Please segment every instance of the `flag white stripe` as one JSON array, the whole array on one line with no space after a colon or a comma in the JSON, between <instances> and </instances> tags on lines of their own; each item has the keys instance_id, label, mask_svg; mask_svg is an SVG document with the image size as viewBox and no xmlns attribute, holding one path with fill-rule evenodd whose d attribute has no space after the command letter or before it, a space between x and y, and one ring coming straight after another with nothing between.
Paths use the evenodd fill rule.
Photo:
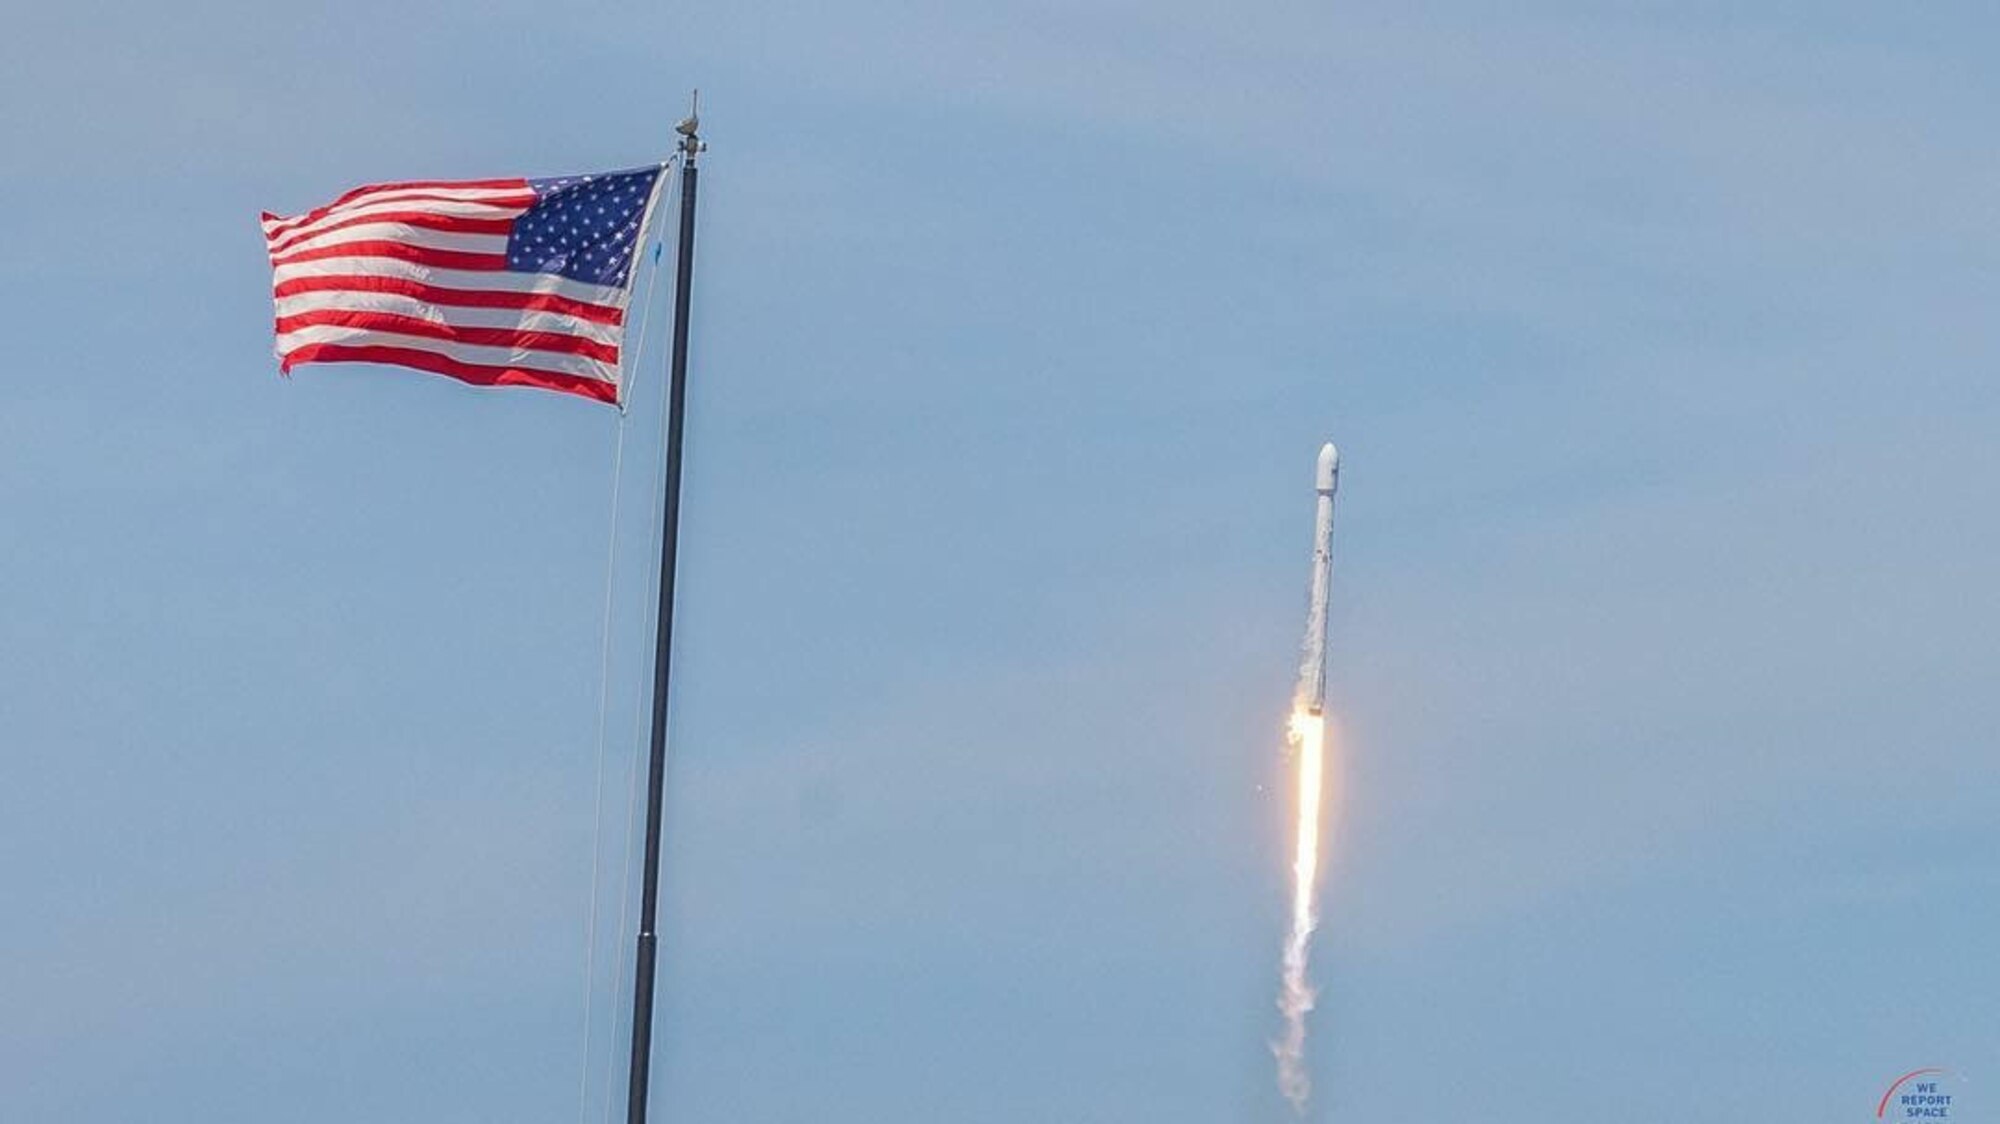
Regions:
<instances>
[{"instance_id":1,"label":"flag white stripe","mask_svg":"<svg viewBox=\"0 0 2000 1124\"><path fill-rule=\"evenodd\" d=\"M417 318L436 323L457 326L549 332L590 340L614 347L621 345L620 327L593 322L559 312L497 308L452 307L448 310L414 297L397 294L355 291L336 291L299 294L276 300L276 316L281 319L316 311L346 311L377 312Z\"/></svg>"},{"instance_id":2,"label":"flag white stripe","mask_svg":"<svg viewBox=\"0 0 2000 1124\"><path fill-rule=\"evenodd\" d=\"M589 284L553 274L449 269L386 257L354 256L329 258L279 265L274 268L274 286L293 279L348 276L401 278L449 288L557 295L613 309L624 309L629 294L625 288Z\"/></svg>"},{"instance_id":3,"label":"flag white stripe","mask_svg":"<svg viewBox=\"0 0 2000 1124\"><path fill-rule=\"evenodd\" d=\"M512 367L579 376L616 383L617 366L582 356L520 348L468 344L371 329L333 326L313 326L278 335L276 339L276 352L281 359L301 347L318 343L409 348L443 356L462 363Z\"/></svg>"},{"instance_id":4,"label":"flag white stripe","mask_svg":"<svg viewBox=\"0 0 2000 1124\"><path fill-rule=\"evenodd\" d=\"M340 224L373 215L418 212L437 215L492 219L513 219L525 212L526 208L518 205L469 202L437 202L424 204L388 203L332 214L267 236L267 246L275 252L281 252L305 238Z\"/></svg>"},{"instance_id":5,"label":"flag white stripe","mask_svg":"<svg viewBox=\"0 0 2000 1124\"><path fill-rule=\"evenodd\" d=\"M276 253L276 260L281 263L292 254L360 242L387 241L435 249L484 254L505 254L509 241L507 235L439 231L392 222L360 224L305 239Z\"/></svg>"}]
</instances>

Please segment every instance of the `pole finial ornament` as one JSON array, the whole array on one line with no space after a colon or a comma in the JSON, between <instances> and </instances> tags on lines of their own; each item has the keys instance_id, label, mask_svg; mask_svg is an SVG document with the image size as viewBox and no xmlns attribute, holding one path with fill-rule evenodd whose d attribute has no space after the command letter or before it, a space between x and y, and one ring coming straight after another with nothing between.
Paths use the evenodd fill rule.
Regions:
<instances>
[{"instance_id":1,"label":"pole finial ornament","mask_svg":"<svg viewBox=\"0 0 2000 1124\"><path fill-rule=\"evenodd\" d=\"M699 125L699 92L697 88L693 93L689 115L676 124L675 129L680 137L677 147L687 165L692 165L700 153L706 151L707 145L698 135Z\"/></svg>"}]
</instances>

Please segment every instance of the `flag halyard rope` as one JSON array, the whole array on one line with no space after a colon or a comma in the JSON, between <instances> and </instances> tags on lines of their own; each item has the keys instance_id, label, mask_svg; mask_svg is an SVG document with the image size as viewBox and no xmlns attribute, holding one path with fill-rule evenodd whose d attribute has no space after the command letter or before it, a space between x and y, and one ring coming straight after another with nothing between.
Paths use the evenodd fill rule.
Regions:
<instances>
[{"instance_id":1,"label":"flag halyard rope","mask_svg":"<svg viewBox=\"0 0 2000 1124\"><path fill-rule=\"evenodd\" d=\"M584 992L578 1111L578 1124L586 1124L594 1022L594 993L604 808L604 787L608 729L609 683L617 549L624 453L627 433L627 410L644 355L659 272L656 254L654 258L640 312L640 328L637 342L630 355L619 397L611 475L610 511L602 619L598 708L596 720L596 750L590 890L585 929ZM637 788L636 770L628 770L628 802L627 851L630 843L633 795ZM620 928L624 927L625 896L621 891ZM608 1060L605 1105L610 1103ZM629 881L629 854L625 863ZM622 961L622 932L619 953Z\"/></svg>"}]
</instances>

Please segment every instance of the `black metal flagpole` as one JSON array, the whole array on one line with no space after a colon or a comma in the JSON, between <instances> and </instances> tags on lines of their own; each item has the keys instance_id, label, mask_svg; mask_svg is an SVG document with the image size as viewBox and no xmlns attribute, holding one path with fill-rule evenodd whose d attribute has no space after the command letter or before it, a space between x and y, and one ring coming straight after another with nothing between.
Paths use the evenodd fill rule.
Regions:
<instances>
[{"instance_id":1,"label":"black metal flagpole","mask_svg":"<svg viewBox=\"0 0 2000 1124\"><path fill-rule=\"evenodd\" d=\"M637 941L628 1094L628 1124L644 1124L647 1116L656 959L656 924L666 740L671 659L686 389L689 312L698 175L697 158L705 146L698 137L698 109L677 126L682 165L679 235L669 394L670 402L665 451L665 487L646 813L646 826L640 925Z\"/></svg>"}]
</instances>

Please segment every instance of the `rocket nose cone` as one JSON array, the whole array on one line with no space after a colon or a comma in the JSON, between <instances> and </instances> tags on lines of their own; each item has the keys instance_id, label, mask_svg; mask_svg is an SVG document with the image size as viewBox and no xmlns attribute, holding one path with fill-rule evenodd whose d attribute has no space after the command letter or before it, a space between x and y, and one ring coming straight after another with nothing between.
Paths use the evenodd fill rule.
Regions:
<instances>
[{"instance_id":1,"label":"rocket nose cone","mask_svg":"<svg viewBox=\"0 0 2000 1124\"><path fill-rule=\"evenodd\" d=\"M1316 489L1321 492L1331 492L1336 488L1339 463L1337 448L1330 442L1323 445L1318 455L1316 470Z\"/></svg>"}]
</instances>

